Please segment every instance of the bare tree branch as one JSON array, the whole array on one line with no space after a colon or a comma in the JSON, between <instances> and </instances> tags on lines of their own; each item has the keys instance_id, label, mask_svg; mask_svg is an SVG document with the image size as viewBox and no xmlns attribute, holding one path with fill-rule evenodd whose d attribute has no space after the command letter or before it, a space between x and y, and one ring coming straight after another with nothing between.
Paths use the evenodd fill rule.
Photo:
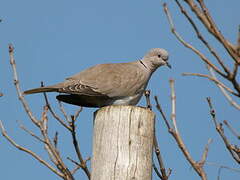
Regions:
<instances>
[{"instance_id":1,"label":"bare tree branch","mask_svg":"<svg viewBox=\"0 0 240 180\"><path fill-rule=\"evenodd\" d=\"M89 179L90 179L90 175L91 176L85 161L84 160L81 154L79 144L76 137L75 122L74 116L71 116L72 122L70 124L72 130L71 131L73 143L76 153L81 165L81 167Z\"/></svg>"},{"instance_id":2,"label":"bare tree branch","mask_svg":"<svg viewBox=\"0 0 240 180\"><path fill-rule=\"evenodd\" d=\"M172 32L179 41L186 47L190 49L201 58L201 60L205 62L211 74L215 72L220 75L224 78L231 83L236 91L232 90L225 85L217 79L215 75L211 77L203 75L200 77L205 77L214 82L219 87L223 94L227 99L235 108L239 109L239 105L232 99L226 91L228 91L235 96L240 97L240 85L236 78L237 76L238 68L240 65L240 53L238 53L237 48L239 44L240 34L238 37L237 46L235 46L225 39L216 25L209 12L203 0L197 0L198 4L191 0L184 0L203 25L219 42L219 43L223 45L225 49L234 60L234 67L232 73L229 67L227 67L223 60L211 46L203 36L197 26L193 19L183 7L179 0L174 0L182 13L186 18L192 27L195 32L197 36L209 51L216 59L218 63L223 69L225 73L223 72L214 64L202 53L194 47L188 43L184 41L184 40L176 30L169 10L166 3L164 3L164 11L167 17Z\"/></svg>"},{"instance_id":3,"label":"bare tree branch","mask_svg":"<svg viewBox=\"0 0 240 180\"><path fill-rule=\"evenodd\" d=\"M15 147L20 150L26 152L28 154L29 154L37 160L42 164L49 168L49 169L60 177L62 178L65 176L60 172L58 171L45 161L42 159L36 154L30 150L19 145L12 139L9 137L1 121L0 122L0 127L2 135Z\"/></svg>"},{"instance_id":4,"label":"bare tree branch","mask_svg":"<svg viewBox=\"0 0 240 180\"><path fill-rule=\"evenodd\" d=\"M231 168L227 166L221 165L216 163L210 162L206 162L206 164L218 167L219 168L218 171L218 175L217 180L220 180L220 176L222 169L225 169L239 173L240 173L240 169L232 168Z\"/></svg>"},{"instance_id":5,"label":"bare tree branch","mask_svg":"<svg viewBox=\"0 0 240 180\"><path fill-rule=\"evenodd\" d=\"M240 139L240 135L235 128L232 127L227 121L227 120L222 121L224 122L224 123L232 133L233 135L239 139Z\"/></svg>"},{"instance_id":6,"label":"bare tree branch","mask_svg":"<svg viewBox=\"0 0 240 180\"><path fill-rule=\"evenodd\" d=\"M208 60L201 52L191 45L185 41L175 29L171 15L169 11L166 3L163 4L165 15L166 13L167 18L171 28L171 31L180 42L186 47L190 49L195 53L207 64L211 67L219 74L224 77L226 77L226 76L218 67L211 63L212 62Z\"/></svg>"},{"instance_id":7,"label":"bare tree branch","mask_svg":"<svg viewBox=\"0 0 240 180\"><path fill-rule=\"evenodd\" d=\"M172 106L172 112L171 117L173 124L174 129L177 135L178 134L179 134L176 121L176 98L174 86L174 80L172 79L170 79L171 96Z\"/></svg>"},{"instance_id":8,"label":"bare tree branch","mask_svg":"<svg viewBox=\"0 0 240 180\"><path fill-rule=\"evenodd\" d=\"M63 177L67 180L74 180L74 178L69 170L64 163L61 157L59 152L56 148L52 143L48 135L48 121L47 114L48 108L49 107L45 106L43 111L40 125L40 129L45 142L47 142L46 143L45 147L48 152L50 159L52 159L58 169L66 176Z\"/></svg>"},{"instance_id":9,"label":"bare tree branch","mask_svg":"<svg viewBox=\"0 0 240 180\"><path fill-rule=\"evenodd\" d=\"M237 49L238 56L240 56L240 24L238 27L238 35L237 42L237 46L236 51Z\"/></svg>"},{"instance_id":10,"label":"bare tree branch","mask_svg":"<svg viewBox=\"0 0 240 180\"><path fill-rule=\"evenodd\" d=\"M153 163L153 168L157 175L160 179L163 179L162 175L161 175L156 166L154 162Z\"/></svg>"},{"instance_id":11,"label":"bare tree branch","mask_svg":"<svg viewBox=\"0 0 240 180\"><path fill-rule=\"evenodd\" d=\"M150 90L145 90L144 94L146 99L147 107L148 108L151 110L152 110L152 106L150 100L150 92L151 94Z\"/></svg>"},{"instance_id":12,"label":"bare tree branch","mask_svg":"<svg viewBox=\"0 0 240 180\"><path fill-rule=\"evenodd\" d=\"M155 102L156 102L156 106L157 110L161 113L161 117L162 116L165 123L168 129L169 132L171 128L171 127L168 121L167 120L166 116L162 109L158 99L157 96L154 96Z\"/></svg>"},{"instance_id":13,"label":"bare tree branch","mask_svg":"<svg viewBox=\"0 0 240 180\"><path fill-rule=\"evenodd\" d=\"M240 110L240 105L235 102L230 95L226 92L225 88L224 88L218 84L217 85L223 94L227 99L230 104L231 105L237 109ZM218 80L213 70L211 69L213 68L207 67L212 77L216 80Z\"/></svg>"},{"instance_id":14,"label":"bare tree branch","mask_svg":"<svg viewBox=\"0 0 240 180\"><path fill-rule=\"evenodd\" d=\"M168 132L172 135L180 149L184 155L185 157L197 173L201 178L202 180L206 180L207 178L206 174L203 168L207 156L208 148L208 147L206 148L203 156L202 161L198 162L194 161L189 152L183 141L179 132L177 129L176 116L176 108L175 106L176 102L176 98L174 85L174 81L172 78L170 81L171 93L172 109L172 113L171 120L172 118L174 128L171 128L170 124L167 121L166 117L163 112L159 103L158 102L157 98L155 96L155 100L157 103L157 108L160 112L163 118L168 129Z\"/></svg>"},{"instance_id":15,"label":"bare tree branch","mask_svg":"<svg viewBox=\"0 0 240 180\"><path fill-rule=\"evenodd\" d=\"M155 128L154 129L154 147L153 147L158 161L158 165L159 163L161 174L158 170L156 166L153 161L153 166L154 170L159 178L162 180L168 180L169 176L170 176L170 173L168 177L167 174L167 173L164 166L163 160L161 154L159 145L157 140ZM144 94L146 98L147 106L150 110L152 110L152 106L150 100L150 90L146 90Z\"/></svg>"},{"instance_id":16,"label":"bare tree branch","mask_svg":"<svg viewBox=\"0 0 240 180\"><path fill-rule=\"evenodd\" d=\"M217 85L220 86L226 90L230 93L238 97L240 97L240 95L237 93L236 93L231 89L217 79L208 75L197 73L184 73L181 75L186 76L195 76L207 78L212 81Z\"/></svg>"},{"instance_id":17,"label":"bare tree branch","mask_svg":"<svg viewBox=\"0 0 240 180\"><path fill-rule=\"evenodd\" d=\"M83 107L81 107L75 112L74 119L76 121L83 109Z\"/></svg>"},{"instance_id":18,"label":"bare tree branch","mask_svg":"<svg viewBox=\"0 0 240 180\"><path fill-rule=\"evenodd\" d=\"M37 127L40 131L42 136L42 138L41 138L37 136L32 132L28 130L23 126L20 127L32 136L39 140L39 141L44 142L44 146L48 154L50 159L55 165L59 171L58 171L46 162L44 161L38 156L34 153L27 149L22 147L17 144L9 137L7 135L2 125L2 133L11 144L17 148L30 154L36 159L40 162L46 166L52 171L61 177L62 179L67 180L74 180L74 178L62 160L59 152L56 145L52 145L52 143L49 137L48 132L48 120L47 116L48 106L45 106L42 115L41 120L38 120L33 116L29 106L23 95L21 91L17 74L16 65L13 54L14 53L14 49L12 45L9 45L10 64L11 64L13 70L13 74L14 82L17 92L19 98L27 114L31 120Z\"/></svg>"},{"instance_id":19,"label":"bare tree branch","mask_svg":"<svg viewBox=\"0 0 240 180\"><path fill-rule=\"evenodd\" d=\"M19 81L18 78L17 74L16 65L14 57L14 48L10 43L9 48L10 63L13 70L14 85L15 85L19 99L21 102L27 114L34 124L39 127L40 126L38 121L33 115L28 104L24 98L24 97L20 89Z\"/></svg>"},{"instance_id":20,"label":"bare tree branch","mask_svg":"<svg viewBox=\"0 0 240 180\"><path fill-rule=\"evenodd\" d=\"M205 164L209 149L209 145L212 143L212 139L209 139L207 145L206 143L205 149L203 153L202 158L199 162L201 164Z\"/></svg>"},{"instance_id":21,"label":"bare tree branch","mask_svg":"<svg viewBox=\"0 0 240 180\"><path fill-rule=\"evenodd\" d=\"M196 3L195 4L193 0L184 0L199 19L208 31L222 44L232 58L239 64L240 64L240 58L237 54L234 48L234 45L232 44L227 40L224 37L218 29L211 16L208 10L205 5L204 1L202 0L197 0L200 5L201 9L198 7Z\"/></svg>"},{"instance_id":22,"label":"bare tree branch","mask_svg":"<svg viewBox=\"0 0 240 180\"><path fill-rule=\"evenodd\" d=\"M88 177L90 180L90 173L87 167L85 162L82 157L79 146L76 136L75 126L75 122L79 115L82 110L82 106L78 111L76 111L74 116L71 116L71 120L73 121L69 121L68 116L61 102L59 101L58 101L60 109L64 116L68 124L67 124L58 116L56 114L52 109L48 100L46 93L44 93L44 97L46 102L46 104L54 118L58 120L62 125L70 131L73 139L73 142L75 150L81 164L81 167ZM57 135L55 135L54 142L54 147L57 148ZM76 172L78 168L77 167L74 171L74 173ZM51 152L50 155L51 157ZM43 87L43 84L42 85Z\"/></svg>"},{"instance_id":23,"label":"bare tree branch","mask_svg":"<svg viewBox=\"0 0 240 180\"><path fill-rule=\"evenodd\" d=\"M155 153L157 157L158 163L160 167L160 169L161 175L159 172L157 169L157 168L153 162L153 166L156 173L161 180L168 180L171 173L171 169L169 169L170 173L167 173L164 165L163 158L162 159L160 148L157 140L156 133L154 130L155 137L154 135L154 147Z\"/></svg>"},{"instance_id":24,"label":"bare tree branch","mask_svg":"<svg viewBox=\"0 0 240 180\"><path fill-rule=\"evenodd\" d=\"M232 76L235 77L237 76L238 70L239 65L236 63L235 62L233 72Z\"/></svg>"},{"instance_id":25,"label":"bare tree branch","mask_svg":"<svg viewBox=\"0 0 240 180\"><path fill-rule=\"evenodd\" d=\"M67 122L69 123L72 122L68 119L70 118L68 117L63 105L61 101L58 100L59 107Z\"/></svg>"},{"instance_id":26,"label":"bare tree branch","mask_svg":"<svg viewBox=\"0 0 240 180\"><path fill-rule=\"evenodd\" d=\"M71 130L71 128L57 115L53 110L48 100L47 93L46 92L42 93L44 94L44 98L46 103L46 105L54 118L62 125L69 130ZM41 81L41 86L44 87L43 81L42 83Z\"/></svg>"},{"instance_id":27,"label":"bare tree branch","mask_svg":"<svg viewBox=\"0 0 240 180\"><path fill-rule=\"evenodd\" d=\"M234 171L240 173L240 169L234 168L233 168L219 164L212 162L205 162L209 165L210 165L223 168L228 169L232 171Z\"/></svg>"},{"instance_id":28,"label":"bare tree branch","mask_svg":"<svg viewBox=\"0 0 240 180\"><path fill-rule=\"evenodd\" d=\"M38 136L31 131L26 128L23 124L20 124L20 128L24 130L26 132L32 136L36 139L43 143L46 143L43 139Z\"/></svg>"},{"instance_id":29,"label":"bare tree branch","mask_svg":"<svg viewBox=\"0 0 240 180\"><path fill-rule=\"evenodd\" d=\"M207 100L209 107L211 116L213 121L215 125L215 127L217 131L221 137L226 147L235 161L240 164L240 154L236 153L238 152L238 149L232 145L230 143L226 136L225 136L223 128L221 123L217 123L215 111L212 104L210 96L209 98L208 96Z\"/></svg>"},{"instance_id":30,"label":"bare tree branch","mask_svg":"<svg viewBox=\"0 0 240 180\"><path fill-rule=\"evenodd\" d=\"M57 150L58 140L58 132L55 132L55 135L53 140L54 144L54 146Z\"/></svg>"},{"instance_id":31,"label":"bare tree branch","mask_svg":"<svg viewBox=\"0 0 240 180\"><path fill-rule=\"evenodd\" d=\"M175 1L177 4L181 11L187 19L192 26L197 36L203 43L207 48L211 54L215 57L218 62L227 74L230 74L230 71L227 66L226 66L221 58L216 52L210 45L200 32L197 27L197 26L193 20L189 15L187 12L179 2L180 1L176 0Z\"/></svg>"},{"instance_id":32,"label":"bare tree branch","mask_svg":"<svg viewBox=\"0 0 240 180\"><path fill-rule=\"evenodd\" d=\"M83 168L82 169L86 167L82 166L82 164L80 164L74 160L69 157L66 158L76 165L76 167L72 170L72 174L76 173L76 172L79 168ZM90 157L86 159L85 162L85 163L90 160Z\"/></svg>"}]
</instances>

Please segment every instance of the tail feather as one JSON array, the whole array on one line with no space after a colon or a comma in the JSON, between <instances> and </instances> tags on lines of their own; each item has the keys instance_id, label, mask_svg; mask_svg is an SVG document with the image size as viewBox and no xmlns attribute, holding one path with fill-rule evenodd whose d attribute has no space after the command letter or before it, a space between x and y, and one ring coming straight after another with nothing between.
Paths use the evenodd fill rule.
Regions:
<instances>
[{"instance_id":1,"label":"tail feather","mask_svg":"<svg viewBox=\"0 0 240 180\"><path fill-rule=\"evenodd\" d=\"M40 93L45 92L57 92L58 90L59 89L55 87L55 88L50 86L48 87L43 87L31 89L23 92L25 95L30 94Z\"/></svg>"}]
</instances>

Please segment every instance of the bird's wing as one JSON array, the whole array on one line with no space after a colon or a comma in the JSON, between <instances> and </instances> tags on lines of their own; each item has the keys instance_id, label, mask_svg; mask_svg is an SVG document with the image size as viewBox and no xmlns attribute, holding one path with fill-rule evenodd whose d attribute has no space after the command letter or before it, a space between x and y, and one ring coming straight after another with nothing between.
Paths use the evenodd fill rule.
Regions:
<instances>
[{"instance_id":1,"label":"bird's wing","mask_svg":"<svg viewBox=\"0 0 240 180\"><path fill-rule=\"evenodd\" d=\"M96 91L93 90L95 89L89 86L85 85L84 86L81 82L77 81L70 81L68 80L63 83L65 84L61 86L58 90L58 92L72 94L84 95L91 96L102 96L105 95ZM62 82L61 84L63 84Z\"/></svg>"},{"instance_id":2,"label":"bird's wing","mask_svg":"<svg viewBox=\"0 0 240 180\"><path fill-rule=\"evenodd\" d=\"M114 64L103 64L94 66L66 79L65 84L63 89L62 87L62 92L73 94L81 94L93 96L100 96L102 95L110 97L121 97L134 95L144 88L148 80L147 74L143 72L143 70L135 63L118 63Z\"/></svg>"}]
</instances>

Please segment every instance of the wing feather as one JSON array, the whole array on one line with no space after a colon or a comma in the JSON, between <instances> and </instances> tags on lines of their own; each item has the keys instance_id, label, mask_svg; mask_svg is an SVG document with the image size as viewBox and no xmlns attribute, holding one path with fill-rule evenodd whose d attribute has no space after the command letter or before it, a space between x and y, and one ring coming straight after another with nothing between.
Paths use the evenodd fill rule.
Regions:
<instances>
[{"instance_id":1,"label":"wing feather","mask_svg":"<svg viewBox=\"0 0 240 180\"><path fill-rule=\"evenodd\" d=\"M58 91L71 94L82 94L92 96L98 96L119 97L130 96L136 94L136 91L142 90L148 80L143 72L136 63L118 63L114 64L102 64L94 66L66 79L63 87Z\"/></svg>"}]
</instances>

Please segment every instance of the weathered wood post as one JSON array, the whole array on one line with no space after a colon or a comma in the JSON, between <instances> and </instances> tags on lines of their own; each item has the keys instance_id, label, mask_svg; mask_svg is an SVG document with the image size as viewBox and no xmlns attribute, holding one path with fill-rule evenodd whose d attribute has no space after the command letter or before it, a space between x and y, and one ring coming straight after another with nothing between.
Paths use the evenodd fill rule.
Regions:
<instances>
[{"instance_id":1,"label":"weathered wood post","mask_svg":"<svg viewBox=\"0 0 240 180\"><path fill-rule=\"evenodd\" d=\"M154 131L155 114L147 108L132 106L108 106L102 108L95 112L94 123L93 148L93 156L91 162L92 169L91 180L151 180L152 176L152 155Z\"/></svg>"}]
</instances>

